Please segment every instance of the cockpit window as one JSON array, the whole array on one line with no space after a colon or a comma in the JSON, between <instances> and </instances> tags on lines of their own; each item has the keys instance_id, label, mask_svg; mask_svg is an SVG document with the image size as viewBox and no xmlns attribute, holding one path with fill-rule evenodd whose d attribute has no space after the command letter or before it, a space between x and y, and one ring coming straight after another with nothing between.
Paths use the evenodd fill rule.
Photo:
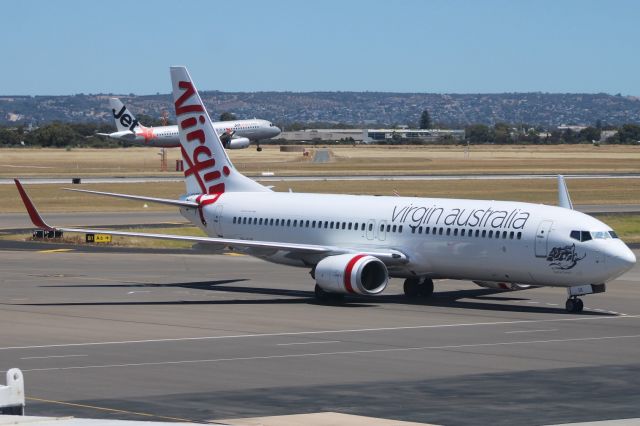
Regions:
<instances>
[{"instance_id":1,"label":"cockpit window","mask_svg":"<svg viewBox=\"0 0 640 426\"><path fill-rule=\"evenodd\" d=\"M573 239L583 242L588 241L592 239L592 234L588 231L581 231L573 230L575 231L571 231L570 236Z\"/></svg>"},{"instance_id":2,"label":"cockpit window","mask_svg":"<svg viewBox=\"0 0 640 426\"><path fill-rule=\"evenodd\" d=\"M595 239L607 239L614 238L610 235L610 231L594 231L596 232L591 232L591 236Z\"/></svg>"},{"instance_id":3,"label":"cockpit window","mask_svg":"<svg viewBox=\"0 0 640 426\"><path fill-rule=\"evenodd\" d=\"M612 238L617 239L619 238L617 234L613 231L609 231L609 233L611 237Z\"/></svg>"}]
</instances>

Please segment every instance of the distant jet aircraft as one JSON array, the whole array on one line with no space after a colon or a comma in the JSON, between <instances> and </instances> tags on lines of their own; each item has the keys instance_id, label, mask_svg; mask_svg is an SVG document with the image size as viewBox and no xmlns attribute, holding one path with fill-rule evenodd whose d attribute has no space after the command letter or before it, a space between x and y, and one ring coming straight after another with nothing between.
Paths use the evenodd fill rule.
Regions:
<instances>
[{"instance_id":1,"label":"distant jet aircraft","mask_svg":"<svg viewBox=\"0 0 640 426\"><path fill-rule=\"evenodd\" d=\"M96 134L118 140L141 144L146 146L163 147L180 147L178 128L177 125L153 127L144 127L118 98L110 98L110 105L117 129L114 133L98 133ZM250 120L238 120L213 123L214 129L227 149L240 149L247 148L252 141L257 143L257 150L261 152L262 148L258 145L260 140L272 138L278 136L282 131L268 120L252 119Z\"/></svg>"},{"instance_id":2,"label":"distant jet aircraft","mask_svg":"<svg viewBox=\"0 0 640 426\"><path fill-rule=\"evenodd\" d=\"M404 293L410 298L428 298L434 291L434 278L470 280L483 287L510 290L535 286L566 287L569 296L565 305L568 312L581 312L584 304L578 296L605 291L605 283L625 273L636 264L635 255L609 226L595 218L574 210L562 176L558 178L559 207L539 204L505 201L274 192L240 173L231 162L186 68L172 66L171 75L174 105L179 126L178 133L185 165L186 194L178 200L83 190L76 191L175 206L190 221L207 233L206 237L76 228L58 228L69 232L94 233L188 241L216 247L228 247L275 263L308 268L314 280L316 297L322 301L333 301L345 295L377 295L386 288L390 277L404 278ZM39 214L17 179L16 184L32 221L39 228L54 230Z\"/></svg>"}]
</instances>

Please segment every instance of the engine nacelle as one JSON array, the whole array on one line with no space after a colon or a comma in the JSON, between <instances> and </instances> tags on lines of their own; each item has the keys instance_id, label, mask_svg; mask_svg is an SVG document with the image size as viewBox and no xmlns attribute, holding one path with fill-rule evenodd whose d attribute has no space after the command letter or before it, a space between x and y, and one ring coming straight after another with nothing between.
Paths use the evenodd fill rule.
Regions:
<instances>
[{"instance_id":1,"label":"engine nacelle","mask_svg":"<svg viewBox=\"0 0 640 426\"><path fill-rule=\"evenodd\" d=\"M232 138L223 143L226 149L242 149L246 148L250 146L250 141L249 139L245 137L240 137L242 138Z\"/></svg>"},{"instance_id":2,"label":"engine nacelle","mask_svg":"<svg viewBox=\"0 0 640 426\"><path fill-rule=\"evenodd\" d=\"M510 291L521 290L533 287L530 285L521 284L513 283L497 282L491 281L472 281L476 284L481 287L495 289Z\"/></svg>"},{"instance_id":3,"label":"engine nacelle","mask_svg":"<svg viewBox=\"0 0 640 426\"><path fill-rule=\"evenodd\" d=\"M389 277L387 269L384 263L376 257L362 254L345 254L341 255L330 256L323 259L316 265L315 272L315 278L317 283L324 291L332 293L349 294L372 295L381 293L387 286Z\"/></svg>"}]
</instances>

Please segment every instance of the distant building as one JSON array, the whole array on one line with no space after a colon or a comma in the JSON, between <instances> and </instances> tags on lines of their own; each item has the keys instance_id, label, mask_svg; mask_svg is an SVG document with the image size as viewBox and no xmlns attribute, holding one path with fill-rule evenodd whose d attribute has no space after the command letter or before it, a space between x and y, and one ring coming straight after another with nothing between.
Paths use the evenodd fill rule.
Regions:
<instances>
[{"instance_id":1,"label":"distant building","mask_svg":"<svg viewBox=\"0 0 640 426\"><path fill-rule=\"evenodd\" d=\"M577 133L587 128L587 126L571 125L562 124L556 128L560 131L563 131L570 130L573 132Z\"/></svg>"},{"instance_id":2,"label":"distant building","mask_svg":"<svg viewBox=\"0 0 640 426\"><path fill-rule=\"evenodd\" d=\"M616 135L619 132L616 130L602 130L601 133L600 142L604 142L608 139Z\"/></svg>"},{"instance_id":3,"label":"distant building","mask_svg":"<svg viewBox=\"0 0 640 426\"><path fill-rule=\"evenodd\" d=\"M396 139L421 141L430 142L435 142L439 141L443 138L448 137L457 141L461 141L465 139L465 130L420 129L419 129L397 128L399 129L310 129L298 131L281 132L280 138L287 140L311 142L316 141L329 141L352 140L356 142L372 143L379 142L388 142Z\"/></svg>"},{"instance_id":4,"label":"distant building","mask_svg":"<svg viewBox=\"0 0 640 426\"><path fill-rule=\"evenodd\" d=\"M363 142L368 143L386 141L392 140L398 138L405 140L410 140L430 142L437 142L444 138L450 138L457 141L461 141L465 139L465 130L422 129L362 129L362 138Z\"/></svg>"}]
</instances>

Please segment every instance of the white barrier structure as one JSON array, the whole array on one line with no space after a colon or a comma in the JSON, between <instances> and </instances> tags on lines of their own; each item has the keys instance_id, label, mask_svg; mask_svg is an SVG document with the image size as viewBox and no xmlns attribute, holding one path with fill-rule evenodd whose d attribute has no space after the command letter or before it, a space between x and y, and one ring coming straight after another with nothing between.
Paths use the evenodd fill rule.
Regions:
<instances>
[{"instance_id":1,"label":"white barrier structure","mask_svg":"<svg viewBox=\"0 0 640 426\"><path fill-rule=\"evenodd\" d=\"M19 415L24 415L25 402L24 383L23 375L20 369L16 368L12 368L6 372L6 386L0 385L0 414Z\"/></svg>"}]
</instances>

